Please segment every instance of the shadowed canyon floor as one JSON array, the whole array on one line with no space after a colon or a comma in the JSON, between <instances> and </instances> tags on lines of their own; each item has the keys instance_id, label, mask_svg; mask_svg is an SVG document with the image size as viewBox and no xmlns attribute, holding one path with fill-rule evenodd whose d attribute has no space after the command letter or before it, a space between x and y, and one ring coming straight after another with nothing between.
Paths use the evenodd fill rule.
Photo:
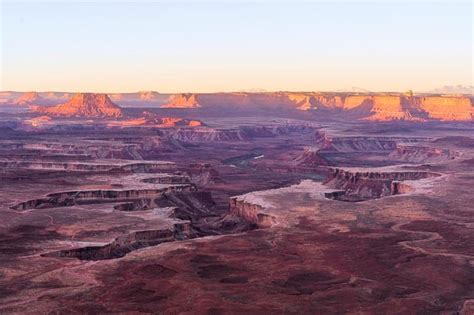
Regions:
<instances>
[{"instance_id":1,"label":"shadowed canyon floor","mask_svg":"<svg viewBox=\"0 0 474 315\"><path fill-rule=\"evenodd\" d=\"M472 314L474 307L474 136L472 122L346 122L298 118L244 117L226 118L189 112L189 118L164 119L152 111L139 118L126 118L122 124L111 118L82 120L76 117L44 119L41 128L32 128L27 113L17 119L2 118L0 142L0 313L84 313L243 314ZM205 106L204 97L181 96L168 106ZM114 116L120 115L114 106Z\"/></svg>"}]
</instances>

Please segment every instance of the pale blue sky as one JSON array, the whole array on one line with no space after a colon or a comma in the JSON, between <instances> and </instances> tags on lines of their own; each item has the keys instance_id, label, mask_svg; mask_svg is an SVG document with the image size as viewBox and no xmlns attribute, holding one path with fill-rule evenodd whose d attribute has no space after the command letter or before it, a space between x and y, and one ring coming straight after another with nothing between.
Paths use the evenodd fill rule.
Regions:
<instances>
[{"instance_id":1,"label":"pale blue sky","mask_svg":"<svg viewBox=\"0 0 474 315\"><path fill-rule=\"evenodd\" d=\"M48 3L4 2L2 6L2 47L1 90L53 90L118 92L144 90L156 90L162 92L193 91L226 91L252 89L281 90L336 90L360 87L372 90L427 90L444 85L472 85L472 4L468 2L460 3L400 3L385 4L373 2L363 3L322 2L310 3L295 2L233 4L228 2L190 3L155 2L105 3L84 2L76 3L52 2Z\"/></svg>"}]
</instances>

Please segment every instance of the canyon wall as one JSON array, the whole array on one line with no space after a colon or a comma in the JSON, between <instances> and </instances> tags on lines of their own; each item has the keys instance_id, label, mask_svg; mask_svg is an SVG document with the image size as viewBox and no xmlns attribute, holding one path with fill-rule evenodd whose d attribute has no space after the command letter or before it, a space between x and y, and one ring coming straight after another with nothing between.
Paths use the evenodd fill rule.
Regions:
<instances>
[{"instance_id":1,"label":"canyon wall","mask_svg":"<svg viewBox=\"0 0 474 315\"><path fill-rule=\"evenodd\" d=\"M126 235L118 237L110 243L102 246L92 246L63 250L42 254L43 257L53 257L76 258L83 260L99 260L119 258L124 256L130 252L138 249L157 245L163 243L193 238L190 225L188 222L176 223L171 227L166 229L161 229L140 231L136 231Z\"/></svg>"},{"instance_id":2,"label":"canyon wall","mask_svg":"<svg viewBox=\"0 0 474 315\"><path fill-rule=\"evenodd\" d=\"M398 93L365 93L331 92L276 92L254 93L243 92L221 93L201 93L159 94L155 92L139 92L126 94L111 94L114 101L125 106L157 107L173 109L215 110L216 114L222 111L232 112L258 111L308 111L323 115L332 115L339 118L378 121L400 120L413 121L440 120L445 121L471 121L474 116L473 95L417 95ZM80 93L76 94L66 103L48 107L43 105L58 102L58 97L41 94L31 92L14 99L7 98L3 104L26 104L31 106L33 110L49 115L56 116L117 117L124 115L119 106L112 102L106 94Z\"/></svg>"},{"instance_id":3,"label":"canyon wall","mask_svg":"<svg viewBox=\"0 0 474 315\"><path fill-rule=\"evenodd\" d=\"M376 121L398 120L421 121L429 120L458 121L472 120L474 116L474 110L473 99L468 96L414 96L402 94L383 94L320 93L308 92L295 93L291 92L277 92L273 93L219 93L178 95L172 98L172 101L162 106L168 108L225 108L230 110L263 109L298 110L321 112L327 114L331 113L361 119Z\"/></svg>"},{"instance_id":4,"label":"canyon wall","mask_svg":"<svg viewBox=\"0 0 474 315\"><path fill-rule=\"evenodd\" d=\"M350 170L334 168L325 182L325 186L335 189L342 190L325 197L345 201L361 201L369 199L379 198L387 196L410 192L412 187L402 182L441 176L437 173L414 171L380 171Z\"/></svg>"},{"instance_id":5,"label":"canyon wall","mask_svg":"<svg viewBox=\"0 0 474 315\"><path fill-rule=\"evenodd\" d=\"M132 189L110 190L93 190L71 191L47 194L45 198L34 199L19 203L11 206L11 209L18 210L39 209L72 206L76 204L90 204L100 202L116 202L152 198L172 192L192 192L196 191L196 186L192 184L179 184L181 185L171 186L165 188L147 189Z\"/></svg>"},{"instance_id":6,"label":"canyon wall","mask_svg":"<svg viewBox=\"0 0 474 315\"><path fill-rule=\"evenodd\" d=\"M276 223L276 219L275 217L265 213L263 213L263 207L259 204L248 202L244 200L237 197L230 198L230 213L236 215L245 219L250 222L255 224L259 227L265 228L270 227Z\"/></svg>"},{"instance_id":7,"label":"canyon wall","mask_svg":"<svg viewBox=\"0 0 474 315\"><path fill-rule=\"evenodd\" d=\"M313 147L305 147L302 153L302 154L299 155L293 160L296 165L301 166L310 167L325 166L329 165L329 161L322 156L317 148Z\"/></svg>"},{"instance_id":8,"label":"canyon wall","mask_svg":"<svg viewBox=\"0 0 474 315\"><path fill-rule=\"evenodd\" d=\"M464 97L452 97L434 96L428 97L418 98L415 103L419 104L419 108L429 116L427 117L433 119L446 120L472 120L474 116L474 107L472 98Z\"/></svg>"},{"instance_id":9,"label":"canyon wall","mask_svg":"<svg viewBox=\"0 0 474 315\"><path fill-rule=\"evenodd\" d=\"M431 163L444 162L455 159L462 155L458 152L447 149L431 147L416 145L409 145L397 144L396 149L391 152L388 157L390 160L399 161L418 163Z\"/></svg>"}]
</instances>

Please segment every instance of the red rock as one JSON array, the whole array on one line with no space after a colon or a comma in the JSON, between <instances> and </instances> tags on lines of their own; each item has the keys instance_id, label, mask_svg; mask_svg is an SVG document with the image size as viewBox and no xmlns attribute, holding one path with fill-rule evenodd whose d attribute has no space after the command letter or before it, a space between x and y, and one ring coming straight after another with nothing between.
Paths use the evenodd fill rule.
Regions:
<instances>
[{"instance_id":1,"label":"red rock","mask_svg":"<svg viewBox=\"0 0 474 315\"><path fill-rule=\"evenodd\" d=\"M168 127L173 127L177 126L184 127L195 127L204 125L200 120L190 120L178 117L161 117L153 113L144 110L142 117L120 121L116 121L109 124L115 126L127 127L134 126L145 126Z\"/></svg>"},{"instance_id":2,"label":"red rock","mask_svg":"<svg viewBox=\"0 0 474 315\"><path fill-rule=\"evenodd\" d=\"M300 166L305 166L312 167L321 166L321 165L325 166L329 165L329 162L320 154L318 149L313 147L306 147L301 155L297 156L294 160L295 163Z\"/></svg>"},{"instance_id":3,"label":"red rock","mask_svg":"<svg viewBox=\"0 0 474 315\"><path fill-rule=\"evenodd\" d=\"M164 108L196 108L201 107L197 100L196 95L192 94L180 94L173 96L169 102L161 107Z\"/></svg>"},{"instance_id":4,"label":"red rock","mask_svg":"<svg viewBox=\"0 0 474 315\"><path fill-rule=\"evenodd\" d=\"M33 110L55 116L70 116L93 117L119 117L123 115L120 107L112 102L106 94L84 93L77 93L66 103L50 107L37 107Z\"/></svg>"},{"instance_id":5,"label":"red rock","mask_svg":"<svg viewBox=\"0 0 474 315\"><path fill-rule=\"evenodd\" d=\"M36 103L41 102L42 98L37 92L27 92L14 101L15 104L20 105L31 105Z\"/></svg>"},{"instance_id":6,"label":"red rock","mask_svg":"<svg viewBox=\"0 0 474 315\"><path fill-rule=\"evenodd\" d=\"M139 93L138 91L139 97L142 100L150 101L156 99L159 93L154 91L140 91Z\"/></svg>"},{"instance_id":7,"label":"red rock","mask_svg":"<svg viewBox=\"0 0 474 315\"><path fill-rule=\"evenodd\" d=\"M264 109L269 110L277 109L282 110L293 110L312 111L326 115L339 115L348 119L358 119L374 121L389 121L394 120L417 121L433 120L456 121L471 121L474 116L474 108L473 101L469 96L455 95L416 96L399 93L386 93L364 94L342 93L298 92L243 93L216 93L194 94L180 94L172 96L170 101L160 107L167 108L223 108L235 110L260 110Z\"/></svg>"}]
</instances>

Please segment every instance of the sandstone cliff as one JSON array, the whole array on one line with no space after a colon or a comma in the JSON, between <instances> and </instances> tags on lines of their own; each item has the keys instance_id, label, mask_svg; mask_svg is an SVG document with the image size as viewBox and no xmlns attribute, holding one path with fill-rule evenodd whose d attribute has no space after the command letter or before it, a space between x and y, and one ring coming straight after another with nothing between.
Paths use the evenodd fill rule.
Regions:
<instances>
[{"instance_id":1,"label":"sandstone cliff","mask_svg":"<svg viewBox=\"0 0 474 315\"><path fill-rule=\"evenodd\" d=\"M474 103L472 98L466 97L457 97L435 96L428 97L424 97L417 99L417 104L420 108L423 111L428 114L428 118L440 120L472 120L474 117Z\"/></svg>"},{"instance_id":2,"label":"sandstone cliff","mask_svg":"<svg viewBox=\"0 0 474 315\"><path fill-rule=\"evenodd\" d=\"M360 94L346 93L287 92L250 93L244 92L238 93L215 93L193 94L180 94L171 96L170 101L160 107L167 108L220 108L228 110L252 110L256 111L267 110L293 110L310 111L324 115L331 115L347 119L358 119L374 121L387 121L394 120L417 121L433 120L456 121L468 121L474 118L473 100L468 96L415 96L397 93Z\"/></svg>"},{"instance_id":3,"label":"sandstone cliff","mask_svg":"<svg viewBox=\"0 0 474 315\"><path fill-rule=\"evenodd\" d=\"M276 224L276 219L273 215L268 214L263 211L264 207L256 203L250 202L238 197L231 197L230 200L230 213L241 217L252 223L256 224L259 228L266 228Z\"/></svg>"},{"instance_id":4,"label":"sandstone cliff","mask_svg":"<svg viewBox=\"0 0 474 315\"><path fill-rule=\"evenodd\" d=\"M440 174L428 172L414 171L380 171L376 169L371 170L357 169L352 169L348 170L334 168L324 184L328 187L346 191L343 192L325 196L329 198L345 201L360 201L405 193L411 191L411 187L402 181L414 181L428 178L439 177Z\"/></svg>"},{"instance_id":5,"label":"sandstone cliff","mask_svg":"<svg viewBox=\"0 0 474 315\"><path fill-rule=\"evenodd\" d=\"M20 105L27 105L34 104L42 100L42 97L36 92L27 92L25 93L17 99L15 100L15 104Z\"/></svg>"},{"instance_id":6,"label":"sandstone cliff","mask_svg":"<svg viewBox=\"0 0 474 315\"><path fill-rule=\"evenodd\" d=\"M401 94L402 95L348 96L345 101L344 106L344 110L365 109L367 117L361 117L364 119L378 121L396 120L423 121L428 119L449 121L452 120L472 120L474 106L471 98L464 96L428 96L424 97L414 96L409 96Z\"/></svg>"},{"instance_id":7,"label":"sandstone cliff","mask_svg":"<svg viewBox=\"0 0 474 315\"><path fill-rule=\"evenodd\" d=\"M196 127L205 125L201 121L197 120L191 120L178 117L162 117L147 111L142 112L142 117L123 120L113 121L109 123L109 126L130 127L140 126L159 127Z\"/></svg>"},{"instance_id":8,"label":"sandstone cliff","mask_svg":"<svg viewBox=\"0 0 474 315\"><path fill-rule=\"evenodd\" d=\"M309 112L316 117L331 117L348 120L387 121L397 120L408 121L472 121L474 116L474 100L472 96L466 95L415 95L399 93L375 93L301 92L261 92L255 93L243 92L221 93L200 93L162 94L151 91L134 93L112 94L111 98L126 107L155 107L181 109L197 109L211 111L217 114L227 112L243 112L252 114L269 112L276 113L290 112L297 113L303 111ZM92 109L86 109L88 100L82 101L77 95L66 105L55 109L51 108L42 112L60 115L59 111L69 116L118 116L117 109L103 111ZM26 105L53 105L60 101L56 94L54 99L46 95L30 92L15 99L15 104ZM109 99L102 101L97 99L93 101L111 108ZM0 101L6 104L12 104L11 94ZM87 98L88 93L81 93L83 99ZM80 107L84 109L76 110L72 107Z\"/></svg>"},{"instance_id":9,"label":"sandstone cliff","mask_svg":"<svg viewBox=\"0 0 474 315\"><path fill-rule=\"evenodd\" d=\"M294 159L294 163L299 166L314 167L321 166L325 166L329 165L329 161L324 158L320 153L318 148L312 147L305 147L303 153L298 156Z\"/></svg>"},{"instance_id":10,"label":"sandstone cliff","mask_svg":"<svg viewBox=\"0 0 474 315\"><path fill-rule=\"evenodd\" d=\"M149 101L154 100L158 97L159 93L154 91L140 91L139 93L138 91L139 97L141 100L145 100Z\"/></svg>"},{"instance_id":11,"label":"sandstone cliff","mask_svg":"<svg viewBox=\"0 0 474 315\"><path fill-rule=\"evenodd\" d=\"M123 115L120 107L112 102L106 94L84 93L77 93L66 103L50 107L37 107L33 110L46 114L56 116L65 116L88 117L119 117Z\"/></svg>"},{"instance_id":12,"label":"sandstone cliff","mask_svg":"<svg viewBox=\"0 0 474 315\"><path fill-rule=\"evenodd\" d=\"M177 94L179 95L175 95L170 98L169 102L161 106L163 108L196 108L201 107L197 100L196 95L192 94Z\"/></svg>"}]
</instances>

